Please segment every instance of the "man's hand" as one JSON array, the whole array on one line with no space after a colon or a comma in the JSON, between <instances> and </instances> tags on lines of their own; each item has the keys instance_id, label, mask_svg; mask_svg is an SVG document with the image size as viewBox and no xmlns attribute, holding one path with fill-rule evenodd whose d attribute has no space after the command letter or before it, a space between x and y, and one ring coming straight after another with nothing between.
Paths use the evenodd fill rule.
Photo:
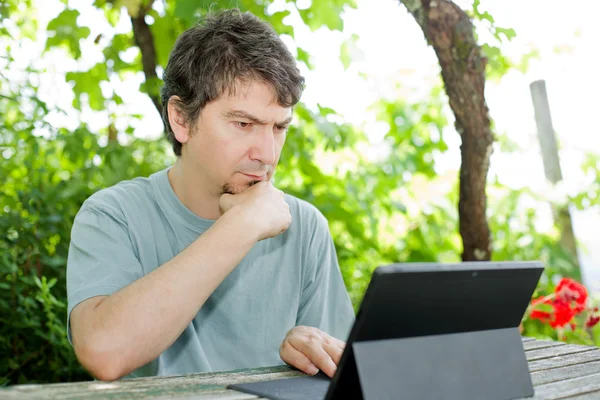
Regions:
<instances>
[{"instance_id":1,"label":"man's hand","mask_svg":"<svg viewBox=\"0 0 600 400\"><path fill-rule=\"evenodd\" d=\"M280 355L283 361L292 366L310 375L315 375L320 370L332 379L334 375L345 347L345 343L316 328L303 326L296 326L288 332L280 348Z\"/></svg>"},{"instance_id":2,"label":"man's hand","mask_svg":"<svg viewBox=\"0 0 600 400\"><path fill-rule=\"evenodd\" d=\"M288 204L284 201L284 193L280 190L276 189L270 182L260 182L236 195L227 194L223 194L220 199L220 206L223 212L225 213L232 209L237 208L241 216L248 226L248 230L256 232L258 241L279 235L287 230L291 223L292 219Z\"/></svg>"}]
</instances>

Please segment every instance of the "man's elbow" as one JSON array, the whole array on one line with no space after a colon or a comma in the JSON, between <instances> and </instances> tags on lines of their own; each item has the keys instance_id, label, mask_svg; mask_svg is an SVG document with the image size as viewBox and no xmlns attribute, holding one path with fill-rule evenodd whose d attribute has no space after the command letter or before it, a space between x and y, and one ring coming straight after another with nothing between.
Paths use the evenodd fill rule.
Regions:
<instances>
[{"instance_id":1,"label":"man's elbow","mask_svg":"<svg viewBox=\"0 0 600 400\"><path fill-rule=\"evenodd\" d=\"M93 377L98 380L108 382L117 380L121 378L127 374L112 365L97 364L93 364L88 367L84 366Z\"/></svg>"},{"instance_id":2,"label":"man's elbow","mask_svg":"<svg viewBox=\"0 0 600 400\"><path fill-rule=\"evenodd\" d=\"M124 353L101 343L103 341L87 341L87 343L80 344L74 343L75 354L82 366L96 379L104 381L113 381L121 378L129 373L124 364Z\"/></svg>"}]
</instances>

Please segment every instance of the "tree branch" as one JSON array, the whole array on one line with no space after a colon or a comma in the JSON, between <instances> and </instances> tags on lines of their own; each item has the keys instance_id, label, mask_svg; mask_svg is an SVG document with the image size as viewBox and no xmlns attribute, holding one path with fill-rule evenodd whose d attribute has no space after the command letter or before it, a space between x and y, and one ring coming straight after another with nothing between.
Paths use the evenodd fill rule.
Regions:
<instances>
[{"instance_id":1,"label":"tree branch","mask_svg":"<svg viewBox=\"0 0 600 400\"><path fill-rule=\"evenodd\" d=\"M484 96L486 58L481 56L481 51L475 40L473 25L467 14L450 0L401 0L423 30L427 42L434 48L441 67L442 76L451 107L456 119L455 125L462 138L461 155L459 214L459 228L463 241L463 252L462 257L463 261L491 260L490 233L486 217L486 182L493 142L488 111Z\"/></svg>"},{"instance_id":2,"label":"tree branch","mask_svg":"<svg viewBox=\"0 0 600 400\"><path fill-rule=\"evenodd\" d=\"M158 77L156 71L157 64L156 59L156 53L152 31L146 22L145 17L152 8L154 0L140 0L139 8L135 16L130 14L130 18L132 25L135 42L140 50L142 57L142 64L146 82L151 83L157 81ZM148 94L160 116L162 116L162 110L160 96L156 93L152 93L152 88L150 85ZM114 0L107 0L107 3L114 4ZM166 127L163 120L163 127L166 132Z\"/></svg>"},{"instance_id":3,"label":"tree branch","mask_svg":"<svg viewBox=\"0 0 600 400\"><path fill-rule=\"evenodd\" d=\"M136 44L139 48L141 53L143 69L145 76L147 82L152 82L158 79L156 71L157 64L156 61L156 54L153 35L145 19L149 7L145 7L140 10L137 16L130 16L131 21ZM159 96L155 93L148 93L159 114L162 113L161 105ZM151 6L152 2L149 3Z\"/></svg>"}]
</instances>

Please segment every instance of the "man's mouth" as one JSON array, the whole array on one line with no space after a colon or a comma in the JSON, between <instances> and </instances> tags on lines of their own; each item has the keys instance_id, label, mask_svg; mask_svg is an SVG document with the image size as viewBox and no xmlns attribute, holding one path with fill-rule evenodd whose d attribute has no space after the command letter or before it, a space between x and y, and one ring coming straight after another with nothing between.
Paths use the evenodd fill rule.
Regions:
<instances>
[{"instance_id":1,"label":"man's mouth","mask_svg":"<svg viewBox=\"0 0 600 400\"><path fill-rule=\"evenodd\" d=\"M266 179L267 175L267 173L266 173L259 175L243 173L241 173L251 179L256 180L261 180Z\"/></svg>"}]
</instances>

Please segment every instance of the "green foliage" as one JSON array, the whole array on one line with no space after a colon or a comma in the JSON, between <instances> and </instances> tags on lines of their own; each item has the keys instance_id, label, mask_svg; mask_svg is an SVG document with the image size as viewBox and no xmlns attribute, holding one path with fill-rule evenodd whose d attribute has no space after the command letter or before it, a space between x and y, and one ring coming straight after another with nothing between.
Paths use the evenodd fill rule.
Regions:
<instances>
[{"instance_id":1,"label":"green foliage","mask_svg":"<svg viewBox=\"0 0 600 400\"><path fill-rule=\"evenodd\" d=\"M89 101L89 107L94 110L99 111L104 110L104 98L100 86L100 81L108 81L108 77L106 63L98 63L86 72L68 72L65 79L69 82L74 82L73 90L75 95L73 102L73 107L79 110L82 110L81 99L81 95L85 93Z\"/></svg>"},{"instance_id":2,"label":"green foliage","mask_svg":"<svg viewBox=\"0 0 600 400\"><path fill-rule=\"evenodd\" d=\"M46 48L65 46L76 60L81 57L80 40L88 37L90 33L90 29L86 27L81 27L77 25L76 21L79 14L78 10L66 9L48 24L47 29L48 39L46 43Z\"/></svg>"},{"instance_id":3,"label":"green foliage","mask_svg":"<svg viewBox=\"0 0 600 400\"><path fill-rule=\"evenodd\" d=\"M584 156L586 157L582 166L582 170L590 183L587 190L583 191L572 197L571 201L579 210L591 207L600 207L600 155L589 152Z\"/></svg>"},{"instance_id":4,"label":"green foliage","mask_svg":"<svg viewBox=\"0 0 600 400\"><path fill-rule=\"evenodd\" d=\"M357 8L354 0L313 0L310 7L299 11L301 17L304 23L312 29L313 31L323 26L325 26L331 30L343 30L343 23L342 16L345 7Z\"/></svg>"},{"instance_id":5,"label":"green foliage","mask_svg":"<svg viewBox=\"0 0 600 400\"><path fill-rule=\"evenodd\" d=\"M490 13L486 11L480 12L481 0L474 0L472 8L466 12L473 20L478 22L490 32L494 40L490 42L480 43L483 55L487 59L486 74L486 78L492 80L498 80L507 73L510 69L514 68L522 72L526 71L531 60L539 57L539 51L535 48L524 54L517 60L512 60L503 54L500 48L501 44L512 40L517 34L513 28L504 28L497 26L496 22ZM479 35L475 34L476 38Z\"/></svg>"},{"instance_id":6,"label":"green foliage","mask_svg":"<svg viewBox=\"0 0 600 400\"><path fill-rule=\"evenodd\" d=\"M65 268L71 227L74 216L84 200L97 190L122 180L149 174L165 165L168 152L165 142L148 142L135 139L127 147L114 142L101 146L102 136L93 133L83 124L72 132L62 129L55 129L43 120L50 111L37 97L37 88L29 82L26 86L0 98L0 107L6 112L0 128L0 175L3 179L0 195L0 233L0 355L0 384L90 379L76 360L66 336L66 303ZM50 133L48 137L39 136L43 130Z\"/></svg>"},{"instance_id":7,"label":"green foliage","mask_svg":"<svg viewBox=\"0 0 600 400\"><path fill-rule=\"evenodd\" d=\"M35 39L37 28L37 21L30 17L30 11L32 4L32 0L0 0L0 36L4 36L12 38L14 35L8 27L5 22L9 21L9 17L12 22L19 27L19 36L24 38Z\"/></svg>"},{"instance_id":8,"label":"green foliage","mask_svg":"<svg viewBox=\"0 0 600 400\"><path fill-rule=\"evenodd\" d=\"M343 43L340 50L340 60L344 68L344 69L348 69L352 61L352 51L356 51L357 47L356 43L358 39L358 35L353 34L350 38Z\"/></svg>"}]
</instances>

